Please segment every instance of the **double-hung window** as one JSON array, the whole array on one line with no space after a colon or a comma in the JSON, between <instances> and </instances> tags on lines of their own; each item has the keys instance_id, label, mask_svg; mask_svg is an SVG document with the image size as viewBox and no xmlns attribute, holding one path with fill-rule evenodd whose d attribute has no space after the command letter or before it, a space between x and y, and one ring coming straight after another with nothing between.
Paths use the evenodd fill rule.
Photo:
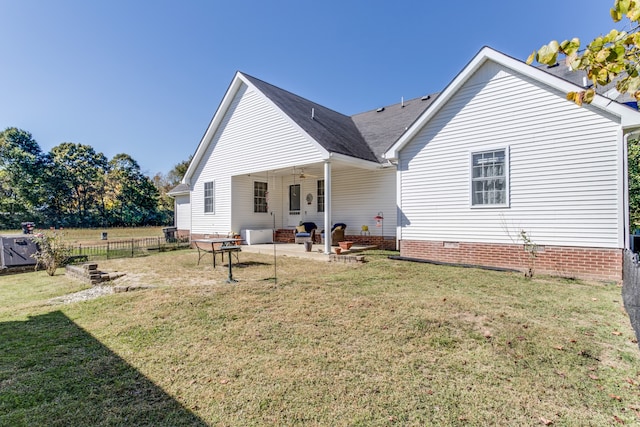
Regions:
<instances>
[{"instance_id":1,"label":"double-hung window","mask_svg":"<svg viewBox=\"0 0 640 427\"><path fill-rule=\"evenodd\" d=\"M204 213L214 213L215 209L214 196L215 186L213 181L204 183Z\"/></svg>"},{"instance_id":2,"label":"double-hung window","mask_svg":"<svg viewBox=\"0 0 640 427\"><path fill-rule=\"evenodd\" d=\"M317 183L317 212L324 212L325 210L324 197L325 199L325 189L324 185L325 181L323 180L318 180Z\"/></svg>"},{"instance_id":3,"label":"double-hung window","mask_svg":"<svg viewBox=\"0 0 640 427\"><path fill-rule=\"evenodd\" d=\"M500 149L471 153L471 205L474 207L505 207L509 206L508 193L508 150L504 148Z\"/></svg>"},{"instance_id":4,"label":"double-hung window","mask_svg":"<svg viewBox=\"0 0 640 427\"><path fill-rule=\"evenodd\" d=\"M267 197L268 193L268 186L266 182L262 182L254 181L254 213L267 213L268 209Z\"/></svg>"}]
</instances>

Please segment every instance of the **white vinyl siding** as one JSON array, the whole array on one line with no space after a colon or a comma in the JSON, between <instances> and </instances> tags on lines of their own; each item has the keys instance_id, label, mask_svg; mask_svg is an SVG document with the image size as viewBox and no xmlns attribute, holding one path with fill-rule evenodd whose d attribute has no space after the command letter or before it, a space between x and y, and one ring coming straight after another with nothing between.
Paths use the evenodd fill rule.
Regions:
<instances>
[{"instance_id":1,"label":"white vinyl siding","mask_svg":"<svg viewBox=\"0 0 640 427\"><path fill-rule=\"evenodd\" d=\"M175 220L174 225L180 230L191 230L191 211L190 200L189 195L179 195L175 197Z\"/></svg>"},{"instance_id":2,"label":"white vinyl siding","mask_svg":"<svg viewBox=\"0 0 640 427\"><path fill-rule=\"evenodd\" d=\"M237 227L232 226L232 222L241 222L246 210L236 210L236 204L245 206L249 213L253 213L252 184L241 193L232 192L232 177L301 164L322 161L323 155L314 143L274 107L262 94L243 84L233 99L216 132L211 136L206 150L192 177L192 233L221 233L226 234ZM204 214L203 182L215 181L215 215ZM244 194L245 203L239 199L238 194ZM266 215L260 215L267 222ZM232 211L232 193L234 198Z\"/></svg>"},{"instance_id":3,"label":"white vinyl siding","mask_svg":"<svg viewBox=\"0 0 640 427\"><path fill-rule=\"evenodd\" d=\"M372 235L379 236L384 231L385 236L396 236L396 177L394 168L373 171L355 168L334 170L332 177L332 223L343 222L347 224L347 234L360 234L361 225L368 225ZM289 185L293 185L293 177L268 178L269 192L269 208L271 215L253 213L251 197L236 197L233 202L233 223L229 229L235 230L269 228L286 228L289 204L288 197ZM324 213L318 213L315 204L308 205L304 197L309 193L314 194L317 188L317 179L306 179L301 181L296 178L296 184L300 184L300 191L303 196L300 213L300 221L314 221L320 230L324 229ZM253 190L253 179L245 175L233 177L233 194L250 194ZM374 216L380 211L384 212L384 228L376 227Z\"/></svg>"},{"instance_id":4,"label":"white vinyl siding","mask_svg":"<svg viewBox=\"0 0 640 427\"><path fill-rule=\"evenodd\" d=\"M615 248L620 246L620 193L618 177L621 173L619 123L616 118L590 105L579 107L565 99L565 94L489 62L474 75L400 152L398 177L401 206L402 239L417 240L502 243L517 243L520 231L524 230L536 244ZM473 209L469 201L469 152L508 146L509 170L508 209Z\"/></svg>"}]
</instances>

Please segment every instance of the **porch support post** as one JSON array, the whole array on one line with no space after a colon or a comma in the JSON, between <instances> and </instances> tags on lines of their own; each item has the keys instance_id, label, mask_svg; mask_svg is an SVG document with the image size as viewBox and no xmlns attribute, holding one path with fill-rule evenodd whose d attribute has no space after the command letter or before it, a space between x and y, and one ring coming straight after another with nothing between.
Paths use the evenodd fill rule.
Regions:
<instances>
[{"instance_id":1,"label":"porch support post","mask_svg":"<svg viewBox=\"0 0 640 427\"><path fill-rule=\"evenodd\" d=\"M331 164L329 160L324 162L324 228L325 232L324 253L328 255L331 253L331 208L331 194L332 190L331 179Z\"/></svg>"}]
</instances>

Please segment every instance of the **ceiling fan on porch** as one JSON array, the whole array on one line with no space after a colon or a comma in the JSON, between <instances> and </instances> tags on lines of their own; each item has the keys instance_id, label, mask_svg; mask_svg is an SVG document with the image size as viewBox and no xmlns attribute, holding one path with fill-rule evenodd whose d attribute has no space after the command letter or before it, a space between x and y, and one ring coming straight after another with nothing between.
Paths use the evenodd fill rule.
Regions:
<instances>
[{"instance_id":1,"label":"ceiling fan on porch","mask_svg":"<svg viewBox=\"0 0 640 427\"><path fill-rule=\"evenodd\" d=\"M299 179L305 179L309 177L317 177L317 175L309 174L304 172L304 168L299 168L299 172L297 172L295 167L294 166L292 175L293 175L295 180L296 176Z\"/></svg>"}]
</instances>

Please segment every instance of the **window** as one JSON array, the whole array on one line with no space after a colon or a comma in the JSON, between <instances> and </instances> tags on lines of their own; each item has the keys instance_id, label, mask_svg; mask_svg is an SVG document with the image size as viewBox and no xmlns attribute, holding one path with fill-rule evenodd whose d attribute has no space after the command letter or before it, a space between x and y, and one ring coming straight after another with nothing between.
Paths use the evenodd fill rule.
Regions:
<instances>
[{"instance_id":1,"label":"window","mask_svg":"<svg viewBox=\"0 0 640 427\"><path fill-rule=\"evenodd\" d=\"M300 211L300 187L299 183L294 185L290 185L289 188L289 211Z\"/></svg>"},{"instance_id":2,"label":"window","mask_svg":"<svg viewBox=\"0 0 640 427\"><path fill-rule=\"evenodd\" d=\"M508 206L508 176L507 153L506 149L496 150L472 153L471 158L472 177L471 180L471 190L472 206L480 207L485 206Z\"/></svg>"},{"instance_id":3,"label":"window","mask_svg":"<svg viewBox=\"0 0 640 427\"><path fill-rule=\"evenodd\" d=\"M213 181L209 182L204 182L204 213L214 213L214 182Z\"/></svg>"},{"instance_id":4,"label":"window","mask_svg":"<svg viewBox=\"0 0 640 427\"><path fill-rule=\"evenodd\" d=\"M324 198L325 194L324 185L324 180L318 180L317 183L317 212L323 212L325 211Z\"/></svg>"},{"instance_id":5,"label":"window","mask_svg":"<svg viewBox=\"0 0 640 427\"><path fill-rule=\"evenodd\" d=\"M254 213L267 213L268 209L267 200L268 191L268 187L266 182L254 182Z\"/></svg>"}]
</instances>

